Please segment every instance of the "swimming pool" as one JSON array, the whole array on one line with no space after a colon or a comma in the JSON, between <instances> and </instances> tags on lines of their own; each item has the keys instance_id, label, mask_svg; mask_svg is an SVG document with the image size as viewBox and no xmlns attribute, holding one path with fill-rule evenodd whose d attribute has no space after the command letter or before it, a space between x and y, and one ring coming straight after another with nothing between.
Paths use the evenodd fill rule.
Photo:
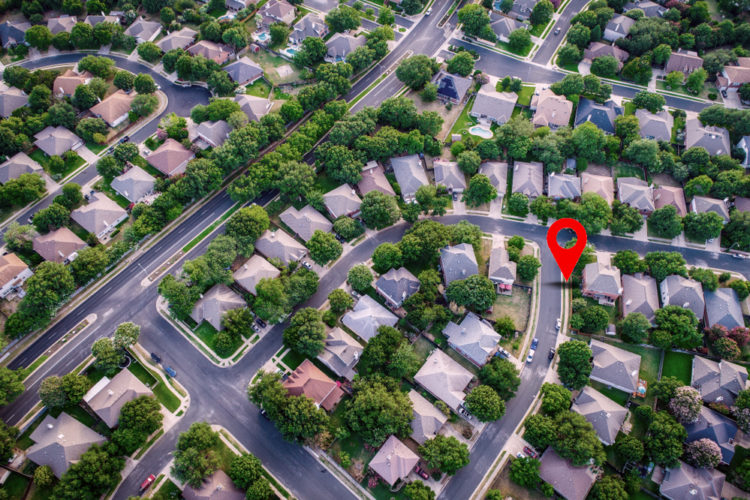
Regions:
<instances>
[{"instance_id":1,"label":"swimming pool","mask_svg":"<svg viewBox=\"0 0 750 500\"><path fill-rule=\"evenodd\" d=\"M256 39L259 41L265 41L269 38L269 34L266 32L262 32L258 34L256 34Z\"/></svg>"},{"instance_id":2,"label":"swimming pool","mask_svg":"<svg viewBox=\"0 0 750 500\"><path fill-rule=\"evenodd\" d=\"M470 134L475 135L481 137L485 139L491 139L494 135L492 131L485 127L479 125L475 125L468 130Z\"/></svg>"},{"instance_id":3,"label":"swimming pool","mask_svg":"<svg viewBox=\"0 0 750 500\"><path fill-rule=\"evenodd\" d=\"M289 55L294 56L296 53L296 49L292 48L290 48L286 49L286 51Z\"/></svg>"}]
</instances>

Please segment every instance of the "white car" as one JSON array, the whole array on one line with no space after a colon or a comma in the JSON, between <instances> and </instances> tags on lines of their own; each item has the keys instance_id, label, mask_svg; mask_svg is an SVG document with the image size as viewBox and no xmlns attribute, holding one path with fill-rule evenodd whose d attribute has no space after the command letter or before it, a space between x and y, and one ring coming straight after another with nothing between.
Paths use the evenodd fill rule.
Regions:
<instances>
[{"instance_id":1,"label":"white car","mask_svg":"<svg viewBox=\"0 0 750 500\"><path fill-rule=\"evenodd\" d=\"M426 16L430 16L431 12L432 12L432 8L430 6L430 9L429 7L425 13Z\"/></svg>"},{"instance_id":2,"label":"white car","mask_svg":"<svg viewBox=\"0 0 750 500\"><path fill-rule=\"evenodd\" d=\"M534 355L536 350L532 349L529 352L529 353L526 360L527 363L531 363L533 360Z\"/></svg>"},{"instance_id":3,"label":"white car","mask_svg":"<svg viewBox=\"0 0 750 500\"><path fill-rule=\"evenodd\" d=\"M559 317L556 322L556 330L558 330L559 331L561 327L561 320Z\"/></svg>"}]
</instances>

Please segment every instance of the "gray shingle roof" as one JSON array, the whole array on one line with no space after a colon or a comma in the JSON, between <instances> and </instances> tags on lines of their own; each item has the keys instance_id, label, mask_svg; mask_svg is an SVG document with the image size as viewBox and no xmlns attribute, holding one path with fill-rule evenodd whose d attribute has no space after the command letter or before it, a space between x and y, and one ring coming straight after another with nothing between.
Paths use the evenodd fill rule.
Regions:
<instances>
[{"instance_id":1,"label":"gray shingle roof","mask_svg":"<svg viewBox=\"0 0 750 500\"><path fill-rule=\"evenodd\" d=\"M359 192L363 195L371 191L377 190L387 195L395 196L395 192L389 182L385 175L383 167L375 162L371 161L363 167L362 174L362 178L357 185Z\"/></svg>"},{"instance_id":2,"label":"gray shingle roof","mask_svg":"<svg viewBox=\"0 0 750 500\"><path fill-rule=\"evenodd\" d=\"M596 474L590 466L582 467L575 467L569 461L562 458L549 446L541 458L541 465L539 471L540 477L546 482L551 484L556 491L568 500L584 500L596 479Z\"/></svg>"},{"instance_id":3,"label":"gray shingle roof","mask_svg":"<svg viewBox=\"0 0 750 500\"><path fill-rule=\"evenodd\" d=\"M638 9L644 12L645 17L660 17L665 13L667 9L660 5L649 0L643 0L638 2L630 2L626 3L623 7L623 11L627 12L631 10Z\"/></svg>"},{"instance_id":4,"label":"gray shingle roof","mask_svg":"<svg viewBox=\"0 0 750 500\"><path fill-rule=\"evenodd\" d=\"M702 147L707 150L710 155L728 155L731 151L731 146L728 130L713 126L703 126L698 118L690 118L686 122L685 148L698 147Z\"/></svg>"},{"instance_id":5,"label":"gray shingle roof","mask_svg":"<svg viewBox=\"0 0 750 500\"><path fill-rule=\"evenodd\" d=\"M233 277L236 283L244 289L254 295L256 294L256 286L261 279L268 278L275 278L280 275L280 271L265 259L256 253L248 259L243 265L234 272Z\"/></svg>"},{"instance_id":6,"label":"gray shingle roof","mask_svg":"<svg viewBox=\"0 0 750 500\"><path fill-rule=\"evenodd\" d=\"M438 87L438 97L440 97L458 102L462 102L473 83L473 79L451 74L441 70L437 74L433 79L433 81Z\"/></svg>"},{"instance_id":7,"label":"gray shingle roof","mask_svg":"<svg viewBox=\"0 0 750 500\"><path fill-rule=\"evenodd\" d=\"M702 405L697 422L686 425L685 428L688 434L687 442L695 441L703 438L707 438L719 445L722 455L722 461L727 464L731 463L733 457L735 452L735 446L734 439L738 431L738 427L734 421L711 409Z\"/></svg>"},{"instance_id":8,"label":"gray shingle roof","mask_svg":"<svg viewBox=\"0 0 750 500\"><path fill-rule=\"evenodd\" d=\"M77 22L77 18L74 16L59 16L61 17L50 18L47 23L48 30L54 35L62 32L70 32Z\"/></svg>"},{"instance_id":9,"label":"gray shingle roof","mask_svg":"<svg viewBox=\"0 0 750 500\"><path fill-rule=\"evenodd\" d=\"M368 295L363 295L357 302L352 311L347 312L342 319L342 323L366 342L376 335L377 331L380 326L394 326L399 318L389 311Z\"/></svg>"},{"instance_id":10,"label":"gray shingle roof","mask_svg":"<svg viewBox=\"0 0 750 500\"><path fill-rule=\"evenodd\" d=\"M269 259L279 259L285 266L292 262L300 260L307 252L306 248L284 231L280 229L276 231L268 230L261 235L255 244L256 250Z\"/></svg>"},{"instance_id":11,"label":"gray shingle roof","mask_svg":"<svg viewBox=\"0 0 750 500\"><path fill-rule=\"evenodd\" d=\"M473 378L473 374L439 349L434 349L430 355L414 377L414 380L434 396L444 402L455 411L463 402L465 398L464 390Z\"/></svg>"},{"instance_id":12,"label":"gray shingle roof","mask_svg":"<svg viewBox=\"0 0 750 500\"><path fill-rule=\"evenodd\" d=\"M665 471L664 479L660 487L660 493L665 497L671 500L718 500L722 497L721 493L725 480L725 475L717 470L708 468L697 469L681 461L679 466Z\"/></svg>"},{"instance_id":13,"label":"gray shingle roof","mask_svg":"<svg viewBox=\"0 0 750 500\"><path fill-rule=\"evenodd\" d=\"M32 173L41 174L43 171L42 167L35 161L23 152L20 152L15 155L4 162L0 166L0 183L4 184L11 179L15 179L23 174Z\"/></svg>"},{"instance_id":14,"label":"gray shingle roof","mask_svg":"<svg viewBox=\"0 0 750 500\"><path fill-rule=\"evenodd\" d=\"M81 239L67 227L62 227L54 231L35 237L33 241L33 250L46 260L61 263L77 251L87 247L86 243Z\"/></svg>"},{"instance_id":15,"label":"gray shingle roof","mask_svg":"<svg viewBox=\"0 0 750 500\"><path fill-rule=\"evenodd\" d=\"M507 39L510 33L518 29L527 27L524 24L509 17L497 13L491 10L490 15L490 27L498 38L505 38Z\"/></svg>"},{"instance_id":16,"label":"gray shingle roof","mask_svg":"<svg viewBox=\"0 0 750 500\"><path fill-rule=\"evenodd\" d=\"M411 422L412 433L411 438L421 445L429 439L434 438L447 420L447 416L440 411L431 403L416 391L412 389L407 393L412 403L413 415Z\"/></svg>"},{"instance_id":17,"label":"gray shingle roof","mask_svg":"<svg viewBox=\"0 0 750 500\"><path fill-rule=\"evenodd\" d=\"M473 363L479 366L483 366L486 362L488 357L496 347L500 339L500 337L489 324L473 313L469 312L459 325L451 321L446 326L443 330L443 334L447 336L450 345Z\"/></svg>"},{"instance_id":18,"label":"gray shingle roof","mask_svg":"<svg viewBox=\"0 0 750 500\"><path fill-rule=\"evenodd\" d=\"M92 444L105 442L106 438L78 421L66 413L61 413L57 419L48 414L39 426L31 433L30 438L35 444L28 449L27 458L39 465L49 465L53 472L59 479L73 462L77 461L83 453L87 451Z\"/></svg>"},{"instance_id":19,"label":"gray shingle roof","mask_svg":"<svg viewBox=\"0 0 750 500\"><path fill-rule=\"evenodd\" d=\"M269 112L272 104L268 99L245 94L238 94L234 100L239 104L241 109L248 117L250 121L258 121Z\"/></svg>"},{"instance_id":20,"label":"gray shingle roof","mask_svg":"<svg viewBox=\"0 0 750 500\"><path fill-rule=\"evenodd\" d=\"M310 205L307 205L300 210L298 210L292 206L280 214L280 220L291 229L301 238L305 241L309 241L317 229L326 233L332 230L332 223L324 216Z\"/></svg>"},{"instance_id":21,"label":"gray shingle roof","mask_svg":"<svg viewBox=\"0 0 750 500\"><path fill-rule=\"evenodd\" d=\"M731 406L739 392L745 389L747 378L747 370L743 367L724 360L717 362L698 356L693 356L691 385L699 390L705 403L718 402Z\"/></svg>"},{"instance_id":22,"label":"gray shingle roof","mask_svg":"<svg viewBox=\"0 0 750 500\"><path fill-rule=\"evenodd\" d=\"M11 87L0 91L0 116L6 118L10 117L13 111L28 104L28 96L21 90L15 87Z\"/></svg>"},{"instance_id":23,"label":"gray shingle roof","mask_svg":"<svg viewBox=\"0 0 750 500\"><path fill-rule=\"evenodd\" d=\"M562 198L573 199L581 197L581 182L580 178L574 175L564 174L553 174L548 175L548 194L550 198Z\"/></svg>"},{"instance_id":24,"label":"gray shingle roof","mask_svg":"<svg viewBox=\"0 0 750 500\"><path fill-rule=\"evenodd\" d=\"M211 147L217 147L222 145L228 137L232 129L226 121L222 120L216 121L206 121L202 122L195 127L195 137L191 140L200 139Z\"/></svg>"},{"instance_id":25,"label":"gray shingle roof","mask_svg":"<svg viewBox=\"0 0 750 500\"><path fill-rule=\"evenodd\" d=\"M71 212L71 218L80 225L87 231L95 235L98 235L108 229L112 228L127 216L127 212L111 199L102 193L96 193L90 196L89 203Z\"/></svg>"},{"instance_id":26,"label":"gray shingle roof","mask_svg":"<svg viewBox=\"0 0 750 500\"><path fill-rule=\"evenodd\" d=\"M467 243L463 243L458 245L445 247L440 250L440 260L446 286L456 280L461 280L473 275L478 274L478 266L472 245Z\"/></svg>"},{"instance_id":27,"label":"gray shingle roof","mask_svg":"<svg viewBox=\"0 0 750 500\"><path fill-rule=\"evenodd\" d=\"M727 223L729 220L729 212L726 204L723 200L700 196L694 196L690 205L691 211L696 213L713 212L719 214Z\"/></svg>"},{"instance_id":28,"label":"gray shingle roof","mask_svg":"<svg viewBox=\"0 0 750 500\"><path fill-rule=\"evenodd\" d=\"M0 41L2 44L3 48L7 48L11 46L24 42L25 37L25 33L31 26L31 24L27 22L22 22L6 21L0 25Z\"/></svg>"},{"instance_id":29,"label":"gray shingle roof","mask_svg":"<svg viewBox=\"0 0 750 500\"><path fill-rule=\"evenodd\" d=\"M324 194L323 198L325 206L333 218L350 215L358 212L361 204L361 200L354 191L348 184L343 184L337 188Z\"/></svg>"},{"instance_id":30,"label":"gray shingle roof","mask_svg":"<svg viewBox=\"0 0 750 500\"><path fill-rule=\"evenodd\" d=\"M336 374L349 380L353 380L355 373L354 368L358 361L363 350L363 346L340 328L336 327L328 331L325 341L325 348L318 356L319 360Z\"/></svg>"},{"instance_id":31,"label":"gray shingle roof","mask_svg":"<svg viewBox=\"0 0 750 500\"><path fill-rule=\"evenodd\" d=\"M453 162L440 160L434 160L434 168L435 184L444 186L450 190L458 192L463 192L466 188L466 182L464 174L458 167L457 162Z\"/></svg>"},{"instance_id":32,"label":"gray shingle roof","mask_svg":"<svg viewBox=\"0 0 750 500\"><path fill-rule=\"evenodd\" d=\"M635 23L634 20L624 15L616 14L606 25L605 29L612 31L618 34L627 35L632 27Z\"/></svg>"},{"instance_id":33,"label":"gray shingle roof","mask_svg":"<svg viewBox=\"0 0 750 500\"><path fill-rule=\"evenodd\" d=\"M155 178L138 166L135 166L119 176L114 178L111 183L111 187L120 194L130 201L134 203L153 191L155 182Z\"/></svg>"},{"instance_id":34,"label":"gray shingle roof","mask_svg":"<svg viewBox=\"0 0 750 500\"><path fill-rule=\"evenodd\" d=\"M575 125L577 127L588 121L595 125L604 132L608 134L614 134L615 130L615 126L614 122L616 117L623 114L623 108L619 107L611 100L607 101L603 104L599 104L589 99L581 97L579 101L578 107L576 112Z\"/></svg>"},{"instance_id":35,"label":"gray shingle roof","mask_svg":"<svg viewBox=\"0 0 750 500\"><path fill-rule=\"evenodd\" d=\"M418 188L429 183L421 161L418 155L408 155L410 156L395 157L391 159L391 164L397 181L401 190L402 196L405 201L414 196Z\"/></svg>"},{"instance_id":36,"label":"gray shingle roof","mask_svg":"<svg viewBox=\"0 0 750 500\"><path fill-rule=\"evenodd\" d=\"M701 57L695 51L684 51L680 50L676 52L672 52L665 66L665 73L667 74L673 71L679 71L686 75L697 69L702 67L703 61Z\"/></svg>"},{"instance_id":37,"label":"gray shingle roof","mask_svg":"<svg viewBox=\"0 0 750 500\"><path fill-rule=\"evenodd\" d=\"M597 194L607 201L611 205L614 198L614 182L612 177L592 174L584 172L581 175L583 193L593 192Z\"/></svg>"},{"instance_id":38,"label":"gray shingle roof","mask_svg":"<svg viewBox=\"0 0 750 500\"><path fill-rule=\"evenodd\" d=\"M479 174L485 175L489 179L491 184L496 188L498 197L502 197L506 194L507 188L507 182L508 164L505 162L499 162L492 161L488 162L485 162L480 165Z\"/></svg>"},{"instance_id":39,"label":"gray shingle roof","mask_svg":"<svg viewBox=\"0 0 750 500\"><path fill-rule=\"evenodd\" d=\"M400 307L404 300L418 291L420 284L418 279L410 272L406 268L402 267L398 269L391 269L387 272L379 277L375 284L375 287L379 294L383 296L388 302L397 307Z\"/></svg>"},{"instance_id":40,"label":"gray shingle roof","mask_svg":"<svg viewBox=\"0 0 750 500\"><path fill-rule=\"evenodd\" d=\"M591 374L592 379L630 393L635 392L638 384L641 356L597 340L592 340L590 346L593 353L593 368Z\"/></svg>"},{"instance_id":41,"label":"gray shingle roof","mask_svg":"<svg viewBox=\"0 0 750 500\"><path fill-rule=\"evenodd\" d=\"M542 195L544 186L543 173L543 164L540 162L525 162L515 161L513 168L513 176L512 187L513 193L522 193L532 199Z\"/></svg>"},{"instance_id":42,"label":"gray shingle roof","mask_svg":"<svg viewBox=\"0 0 750 500\"><path fill-rule=\"evenodd\" d=\"M502 124L506 122L511 118L518 96L515 92L497 92L492 84L488 83L482 86L477 94L472 107L471 114L489 119L497 123Z\"/></svg>"},{"instance_id":43,"label":"gray shingle roof","mask_svg":"<svg viewBox=\"0 0 750 500\"><path fill-rule=\"evenodd\" d=\"M187 27L183 27L182 29L173 32L161 39L156 44L162 51L167 52L174 49L183 49L191 44L198 32ZM228 72L229 67L225 68Z\"/></svg>"},{"instance_id":44,"label":"gray shingle roof","mask_svg":"<svg viewBox=\"0 0 750 500\"><path fill-rule=\"evenodd\" d=\"M496 282L515 281L516 275L516 263L509 260L509 255L507 250L502 247L496 247L492 249L490 256L488 271L488 277L491 281Z\"/></svg>"},{"instance_id":45,"label":"gray shingle roof","mask_svg":"<svg viewBox=\"0 0 750 500\"><path fill-rule=\"evenodd\" d=\"M652 113L645 109L638 109L635 114L639 121L640 133L641 137L651 139L667 141L671 141L671 136L674 120L672 116L667 110L663 110L657 113Z\"/></svg>"},{"instance_id":46,"label":"gray shingle roof","mask_svg":"<svg viewBox=\"0 0 750 500\"><path fill-rule=\"evenodd\" d=\"M585 386L580 393L574 402L571 409L585 417L587 421L591 423L599 438L606 445L610 445L614 443L617 435L625 420L629 411L595 389L589 386Z\"/></svg>"},{"instance_id":47,"label":"gray shingle roof","mask_svg":"<svg viewBox=\"0 0 750 500\"><path fill-rule=\"evenodd\" d=\"M328 50L326 55L328 59L339 60L344 60L349 53L366 44L366 38L363 36L356 37L348 34L340 33L336 33L325 44Z\"/></svg>"},{"instance_id":48,"label":"gray shingle roof","mask_svg":"<svg viewBox=\"0 0 750 500\"><path fill-rule=\"evenodd\" d=\"M104 422L108 427L113 428L117 426L121 409L126 403L142 396L149 396L153 394L149 388L127 369L123 369L105 384L97 384L83 397L88 405Z\"/></svg>"},{"instance_id":49,"label":"gray shingle roof","mask_svg":"<svg viewBox=\"0 0 750 500\"><path fill-rule=\"evenodd\" d=\"M222 320L223 315L226 311L246 307L247 304L241 296L223 284L218 284L209 289L195 305L191 314L191 318L199 325L204 319L218 331L223 329Z\"/></svg>"},{"instance_id":50,"label":"gray shingle roof","mask_svg":"<svg viewBox=\"0 0 750 500\"><path fill-rule=\"evenodd\" d=\"M160 22L147 21L142 18L140 18L135 21L126 29L124 33L134 37L141 43L144 41L149 41L154 39L162 30L162 26Z\"/></svg>"},{"instance_id":51,"label":"gray shingle roof","mask_svg":"<svg viewBox=\"0 0 750 500\"><path fill-rule=\"evenodd\" d=\"M620 272L618 268L597 262L587 264L584 268L583 283L583 288L594 293L610 295L620 295L622 291Z\"/></svg>"},{"instance_id":52,"label":"gray shingle roof","mask_svg":"<svg viewBox=\"0 0 750 500\"><path fill-rule=\"evenodd\" d=\"M653 193L651 188L646 181L635 177L617 177L618 196L619 201L632 207L642 212L653 212L654 208Z\"/></svg>"},{"instance_id":53,"label":"gray shingle roof","mask_svg":"<svg viewBox=\"0 0 750 500\"><path fill-rule=\"evenodd\" d=\"M704 295L701 283L678 275L670 275L662 281L660 285L661 299L664 306L671 305L691 309L698 319L703 317L705 309L705 302Z\"/></svg>"},{"instance_id":54,"label":"gray shingle roof","mask_svg":"<svg viewBox=\"0 0 750 500\"><path fill-rule=\"evenodd\" d=\"M623 316L636 312L641 313L653 324L655 317L655 312L659 307L659 302L656 284L656 280L650 276L639 273L635 275L626 274L622 276L622 286L623 290L622 297Z\"/></svg>"},{"instance_id":55,"label":"gray shingle roof","mask_svg":"<svg viewBox=\"0 0 750 500\"><path fill-rule=\"evenodd\" d=\"M186 148L179 142L171 138L167 138L163 144L150 154L147 159L148 163L167 176L177 175L185 172L188 162L196 156L192 151Z\"/></svg>"},{"instance_id":56,"label":"gray shingle roof","mask_svg":"<svg viewBox=\"0 0 750 500\"><path fill-rule=\"evenodd\" d=\"M223 68L229 75L233 81L241 85L252 82L263 76L263 69L247 57L243 57Z\"/></svg>"},{"instance_id":57,"label":"gray shingle roof","mask_svg":"<svg viewBox=\"0 0 750 500\"><path fill-rule=\"evenodd\" d=\"M305 38L310 37L323 38L328 32L328 28L324 21L316 14L309 13L293 25L293 31L290 35L290 37L295 43L300 44Z\"/></svg>"},{"instance_id":58,"label":"gray shingle roof","mask_svg":"<svg viewBox=\"0 0 750 500\"><path fill-rule=\"evenodd\" d=\"M706 304L707 326L711 326L719 324L729 329L739 326L744 326L743 317L740 304L737 293L733 288L719 288L715 291L705 291L704 294Z\"/></svg>"}]
</instances>

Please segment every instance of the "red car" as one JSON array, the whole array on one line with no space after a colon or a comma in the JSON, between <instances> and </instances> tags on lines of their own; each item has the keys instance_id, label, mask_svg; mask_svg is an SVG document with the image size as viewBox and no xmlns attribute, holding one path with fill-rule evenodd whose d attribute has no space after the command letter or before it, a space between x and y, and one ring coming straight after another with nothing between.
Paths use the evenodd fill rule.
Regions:
<instances>
[{"instance_id":1,"label":"red car","mask_svg":"<svg viewBox=\"0 0 750 500\"><path fill-rule=\"evenodd\" d=\"M415 467L415 472L424 479L429 479L429 476L426 471L418 466Z\"/></svg>"},{"instance_id":2,"label":"red car","mask_svg":"<svg viewBox=\"0 0 750 500\"><path fill-rule=\"evenodd\" d=\"M151 474L141 483L140 487L140 491L142 492L149 488L152 485L156 478L153 474Z\"/></svg>"},{"instance_id":3,"label":"red car","mask_svg":"<svg viewBox=\"0 0 750 500\"><path fill-rule=\"evenodd\" d=\"M524 446L523 450L524 452L525 453L532 458L536 458L538 457L538 453L533 449L528 446Z\"/></svg>"}]
</instances>

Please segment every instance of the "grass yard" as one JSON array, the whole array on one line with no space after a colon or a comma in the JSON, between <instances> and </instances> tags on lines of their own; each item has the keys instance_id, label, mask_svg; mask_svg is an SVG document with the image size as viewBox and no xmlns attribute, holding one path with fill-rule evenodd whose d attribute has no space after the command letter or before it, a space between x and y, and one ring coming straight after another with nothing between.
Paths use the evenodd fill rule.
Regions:
<instances>
[{"instance_id":1,"label":"grass yard","mask_svg":"<svg viewBox=\"0 0 750 500\"><path fill-rule=\"evenodd\" d=\"M512 296L498 295L495 300L490 319L497 320L504 316L509 316L513 321L517 331L524 332L528 324L531 302L531 294L528 290L517 287L514 287Z\"/></svg>"},{"instance_id":2,"label":"grass yard","mask_svg":"<svg viewBox=\"0 0 750 500\"><path fill-rule=\"evenodd\" d=\"M477 123L476 118L469 116L469 112L473 106L474 98L473 96L466 104L464 108L453 126L449 134L459 134L464 135L468 134L468 128L469 128Z\"/></svg>"},{"instance_id":3,"label":"grass yard","mask_svg":"<svg viewBox=\"0 0 750 500\"><path fill-rule=\"evenodd\" d=\"M95 184L94 188L100 191L105 193L108 197L117 203L122 209L127 209L131 202L123 196L119 194L111 187L111 182L106 182L103 178Z\"/></svg>"},{"instance_id":4,"label":"grass yard","mask_svg":"<svg viewBox=\"0 0 750 500\"><path fill-rule=\"evenodd\" d=\"M469 371L475 376L478 376L479 370L476 366L465 358L459 353L455 350L449 347L443 349L444 353L452 358Z\"/></svg>"},{"instance_id":5,"label":"grass yard","mask_svg":"<svg viewBox=\"0 0 750 500\"><path fill-rule=\"evenodd\" d=\"M324 171L317 174L314 186L324 194L340 186L340 183L328 177L326 172Z\"/></svg>"},{"instance_id":6,"label":"grass yard","mask_svg":"<svg viewBox=\"0 0 750 500\"><path fill-rule=\"evenodd\" d=\"M578 63L572 64L562 64L559 59L559 56L556 62L558 66L563 69L574 73L578 73Z\"/></svg>"},{"instance_id":7,"label":"grass yard","mask_svg":"<svg viewBox=\"0 0 750 500\"><path fill-rule=\"evenodd\" d=\"M632 165L618 163L615 168L615 179L622 177L636 177L640 179L645 180L645 176L642 168Z\"/></svg>"},{"instance_id":8,"label":"grass yard","mask_svg":"<svg viewBox=\"0 0 750 500\"><path fill-rule=\"evenodd\" d=\"M203 321L193 332L212 352L222 359L226 359L233 355L242 343L242 339L238 339L233 343L232 347L226 355L222 355L216 350L215 346L217 334L217 330L212 325L205 321Z\"/></svg>"},{"instance_id":9,"label":"grass yard","mask_svg":"<svg viewBox=\"0 0 750 500\"><path fill-rule=\"evenodd\" d=\"M551 19L548 23L544 24L540 24L532 25L531 29L529 31L531 35L537 37L541 37L549 24L550 23L554 21L552 20Z\"/></svg>"},{"instance_id":10,"label":"grass yard","mask_svg":"<svg viewBox=\"0 0 750 500\"><path fill-rule=\"evenodd\" d=\"M227 13L227 8L223 7L225 8L219 8L208 11L209 15L215 18L219 18Z\"/></svg>"},{"instance_id":11,"label":"grass yard","mask_svg":"<svg viewBox=\"0 0 750 500\"><path fill-rule=\"evenodd\" d=\"M97 154L97 155L102 151L107 148L107 144L100 144L93 142L86 142L85 146L91 151L95 154Z\"/></svg>"},{"instance_id":12,"label":"grass yard","mask_svg":"<svg viewBox=\"0 0 750 500\"><path fill-rule=\"evenodd\" d=\"M624 114L627 115L634 115L637 109L635 105L632 101L629 101L624 104Z\"/></svg>"},{"instance_id":13,"label":"grass yard","mask_svg":"<svg viewBox=\"0 0 750 500\"><path fill-rule=\"evenodd\" d=\"M523 86L520 92L517 93L518 97L517 104L522 106L526 106L530 105L531 100L536 88L535 86Z\"/></svg>"},{"instance_id":14,"label":"grass yard","mask_svg":"<svg viewBox=\"0 0 750 500\"><path fill-rule=\"evenodd\" d=\"M160 381L157 385L152 388L152 391L161 404L165 406L170 412L174 413L180 405L180 399L167 387L163 381Z\"/></svg>"},{"instance_id":15,"label":"grass yard","mask_svg":"<svg viewBox=\"0 0 750 500\"><path fill-rule=\"evenodd\" d=\"M271 87L264 79L258 79L253 84L246 87L246 94L264 98L268 97L271 91Z\"/></svg>"},{"instance_id":16,"label":"grass yard","mask_svg":"<svg viewBox=\"0 0 750 500\"><path fill-rule=\"evenodd\" d=\"M10 477L5 482L0 490L6 492L8 500L23 500L25 491L30 481L31 480L20 474L11 473Z\"/></svg>"},{"instance_id":17,"label":"grass yard","mask_svg":"<svg viewBox=\"0 0 750 500\"><path fill-rule=\"evenodd\" d=\"M129 371L148 387L152 387L157 381L141 364L133 360L128 367Z\"/></svg>"},{"instance_id":18,"label":"grass yard","mask_svg":"<svg viewBox=\"0 0 750 500\"><path fill-rule=\"evenodd\" d=\"M529 43L524 49L518 50L512 49L508 43L500 41L497 41L496 46L502 50L506 51L510 53L525 57L529 54L534 45L533 43Z\"/></svg>"},{"instance_id":19,"label":"grass yard","mask_svg":"<svg viewBox=\"0 0 750 500\"><path fill-rule=\"evenodd\" d=\"M435 349L435 346L427 339L420 335L415 341L412 345L416 354L420 360L420 365L424 363L428 357L431 352Z\"/></svg>"},{"instance_id":20,"label":"grass yard","mask_svg":"<svg viewBox=\"0 0 750 500\"><path fill-rule=\"evenodd\" d=\"M221 440L219 440L218 444L212 448L218 461L219 468L227 472L229 471L229 468L232 461L237 455Z\"/></svg>"},{"instance_id":21,"label":"grass yard","mask_svg":"<svg viewBox=\"0 0 750 500\"><path fill-rule=\"evenodd\" d=\"M34 485L32 487L30 494L27 498L31 500L47 500L51 497L54 487L55 482L52 486L45 488L40 488Z\"/></svg>"},{"instance_id":22,"label":"grass yard","mask_svg":"<svg viewBox=\"0 0 750 500\"><path fill-rule=\"evenodd\" d=\"M589 385L595 389L623 407L628 399L629 394L617 389L608 387L604 384L594 381L589 381Z\"/></svg>"},{"instance_id":23,"label":"grass yard","mask_svg":"<svg viewBox=\"0 0 750 500\"><path fill-rule=\"evenodd\" d=\"M692 365L693 356L689 354L670 351L665 352L662 370L662 377L671 376L678 378L687 385L690 385L691 381Z\"/></svg>"},{"instance_id":24,"label":"grass yard","mask_svg":"<svg viewBox=\"0 0 750 500\"><path fill-rule=\"evenodd\" d=\"M736 475L736 471L745 460L750 459L750 449L737 445L735 448L735 453L729 466L720 466L721 471L727 474L727 479L731 482L739 482L742 480Z\"/></svg>"},{"instance_id":25,"label":"grass yard","mask_svg":"<svg viewBox=\"0 0 750 500\"><path fill-rule=\"evenodd\" d=\"M164 141L163 140L159 140L154 136L147 138L144 144L152 151L156 150Z\"/></svg>"},{"instance_id":26,"label":"grass yard","mask_svg":"<svg viewBox=\"0 0 750 500\"><path fill-rule=\"evenodd\" d=\"M181 490L168 478L166 481L159 489L151 498L154 500L174 500L172 499L182 498L181 494Z\"/></svg>"},{"instance_id":27,"label":"grass yard","mask_svg":"<svg viewBox=\"0 0 750 500\"><path fill-rule=\"evenodd\" d=\"M305 356L295 351L290 349L288 353L282 358L282 362L286 365L291 369L294 370L306 359Z\"/></svg>"},{"instance_id":28,"label":"grass yard","mask_svg":"<svg viewBox=\"0 0 750 500\"><path fill-rule=\"evenodd\" d=\"M264 50L262 50L256 54L247 54L247 57L259 64L263 69L266 76L272 84L277 84L293 82L299 80L299 73L290 62L283 58L269 53ZM279 69L285 66L288 67L280 72Z\"/></svg>"},{"instance_id":29,"label":"grass yard","mask_svg":"<svg viewBox=\"0 0 750 500\"><path fill-rule=\"evenodd\" d=\"M657 381L658 371L660 359L660 350L655 348L648 348L641 346L621 343L615 345L624 350L637 354L641 356L641 361L639 377L645 380L649 388L653 386ZM650 391L648 391L644 403L649 405L653 404L654 397ZM637 399L641 402L641 397Z\"/></svg>"}]
</instances>

